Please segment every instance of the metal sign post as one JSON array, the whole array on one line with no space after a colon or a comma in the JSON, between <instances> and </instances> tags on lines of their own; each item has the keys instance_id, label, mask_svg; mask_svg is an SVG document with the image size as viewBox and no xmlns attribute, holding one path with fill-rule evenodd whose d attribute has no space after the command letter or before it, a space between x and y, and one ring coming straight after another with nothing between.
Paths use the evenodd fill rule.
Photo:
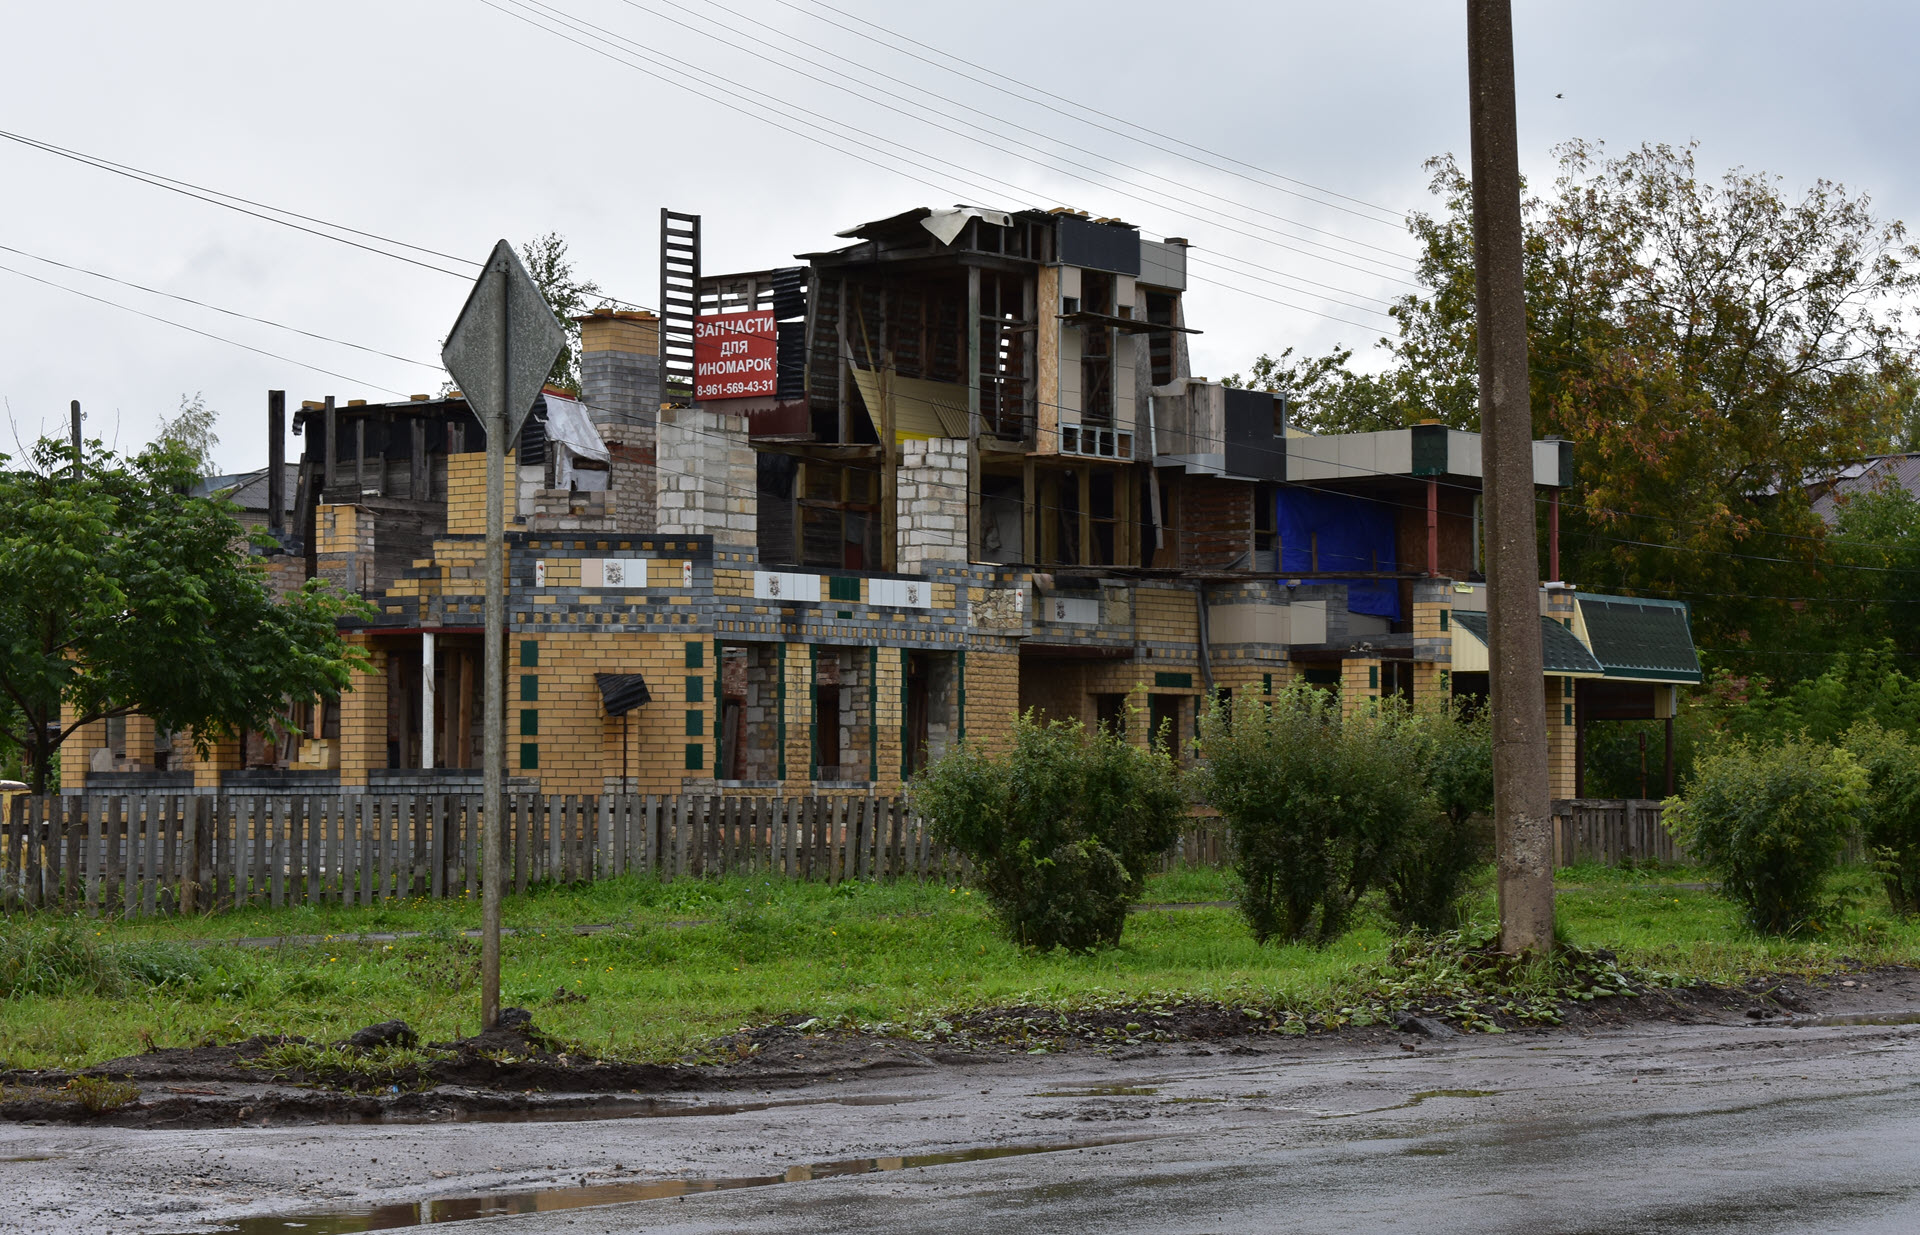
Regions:
<instances>
[{"instance_id":1,"label":"metal sign post","mask_svg":"<svg viewBox=\"0 0 1920 1235\"><path fill-rule=\"evenodd\" d=\"M565 332L507 240L498 241L443 347L443 362L486 432L486 586L484 656L484 760L483 765L481 1030L493 1028L499 1020L501 845L506 815L502 781L505 758L504 696L505 594L504 527L505 456L508 442L516 437L565 343Z\"/></svg>"}]
</instances>

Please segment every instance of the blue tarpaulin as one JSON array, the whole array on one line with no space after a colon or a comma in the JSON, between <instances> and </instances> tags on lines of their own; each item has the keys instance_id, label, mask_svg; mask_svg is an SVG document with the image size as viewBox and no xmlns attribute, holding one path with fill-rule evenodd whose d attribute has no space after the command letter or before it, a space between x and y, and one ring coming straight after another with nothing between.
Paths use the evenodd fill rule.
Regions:
<instances>
[{"instance_id":1,"label":"blue tarpaulin","mask_svg":"<svg viewBox=\"0 0 1920 1235\"><path fill-rule=\"evenodd\" d=\"M1343 494L1304 489L1282 488L1276 492L1276 528L1280 545L1279 571L1392 571L1396 570L1394 513L1388 504ZM1396 579L1355 579L1348 583L1348 610L1400 620L1401 613Z\"/></svg>"}]
</instances>

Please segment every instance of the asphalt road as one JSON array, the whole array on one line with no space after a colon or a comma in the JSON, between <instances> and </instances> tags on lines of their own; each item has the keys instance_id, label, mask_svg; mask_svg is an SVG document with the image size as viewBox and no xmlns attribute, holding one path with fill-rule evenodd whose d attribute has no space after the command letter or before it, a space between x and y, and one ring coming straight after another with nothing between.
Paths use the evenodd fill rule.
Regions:
<instances>
[{"instance_id":1,"label":"asphalt road","mask_svg":"<svg viewBox=\"0 0 1920 1235\"><path fill-rule=\"evenodd\" d=\"M1130 1059L1013 1055L750 1098L784 1104L723 1111L742 1095L708 1095L681 1116L557 1123L247 1128L173 1132L0 1125L0 1227L11 1231L331 1232L532 1209L471 1224L488 1232L1085 1232L1391 1231L1454 1232L1920 1232L1920 1025L1797 1027L1745 1023L1466 1038L1407 1048L1289 1041L1250 1053L1210 1053L1180 1044Z\"/></svg>"}]
</instances>

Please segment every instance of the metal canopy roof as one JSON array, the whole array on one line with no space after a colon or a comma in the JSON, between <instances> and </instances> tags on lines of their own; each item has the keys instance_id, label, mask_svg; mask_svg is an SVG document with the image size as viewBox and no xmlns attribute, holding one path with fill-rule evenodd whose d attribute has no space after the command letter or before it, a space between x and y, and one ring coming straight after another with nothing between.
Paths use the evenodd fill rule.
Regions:
<instances>
[{"instance_id":1,"label":"metal canopy roof","mask_svg":"<svg viewBox=\"0 0 1920 1235\"><path fill-rule=\"evenodd\" d=\"M601 693L607 716L622 716L634 708L650 702L650 691L641 674L631 674L595 673L595 681Z\"/></svg>"},{"instance_id":2,"label":"metal canopy roof","mask_svg":"<svg viewBox=\"0 0 1920 1235\"><path fill-rule=\"evenodd\" d=\"M1577 600L1582 623L1596 659L1601 663L1608 678L1645 681L1699 683L1704 676L1691 637L1687 605L1680 602L1644 598L1580 595Z\"/></svg>"},{"instance_id":3,"label":"metal canopy roof","mask_svg":"<svg viewBox=\"0 0 1920 1235\"><path fill-rule=\"evenodd\" d=\"M1574 633L1553 619L1544 615L1540 617L1542 632L1544 673L1555 676L1600 677L1605 673L1605 667ZM1455 610L1452 614L1452 623L1484 645L1488 643L1488 619L1485 613Z\"/></svg>"}]
</instances>

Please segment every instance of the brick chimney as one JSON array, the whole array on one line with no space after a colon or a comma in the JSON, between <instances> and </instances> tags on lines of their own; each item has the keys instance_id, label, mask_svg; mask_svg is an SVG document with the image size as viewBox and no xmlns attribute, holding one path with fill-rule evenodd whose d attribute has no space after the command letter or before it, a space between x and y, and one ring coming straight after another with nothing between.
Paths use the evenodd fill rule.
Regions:
<instances>
[{"instance_id":1,"label":"brick chimney","mask_svg":"<svg viewBox=\"0 0 1920 1235\"><path fill-rule=\"evenodd\" d=\"M581 328L581 393L612 456L610 484L619 531L655 532L657 423L661 399L659 318L650 312L601 309L576 319Z\"/></svg>"}]
</instances>

